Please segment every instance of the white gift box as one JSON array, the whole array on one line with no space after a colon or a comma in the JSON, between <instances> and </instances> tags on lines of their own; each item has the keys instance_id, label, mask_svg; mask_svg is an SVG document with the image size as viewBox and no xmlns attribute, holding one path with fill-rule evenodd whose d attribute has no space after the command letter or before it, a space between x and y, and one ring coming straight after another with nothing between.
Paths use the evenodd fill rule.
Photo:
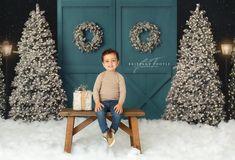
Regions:
<instances>
[{"instance_id":1,"label":"white gift box","mask_svg":"<svg viewBox=\"0 0 235 160\"><path fill-rule=\"evenodd\" d=\"M75 90L73 94L73 109L76 110L92 110L92 92L88 90L81 91Z\"/></svg>"}]
</instances>

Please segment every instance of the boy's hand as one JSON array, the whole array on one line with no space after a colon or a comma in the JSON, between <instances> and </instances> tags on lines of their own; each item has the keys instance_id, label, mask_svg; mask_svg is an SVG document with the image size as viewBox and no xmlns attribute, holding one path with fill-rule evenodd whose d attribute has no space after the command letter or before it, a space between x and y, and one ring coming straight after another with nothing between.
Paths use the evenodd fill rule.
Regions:
<instances>
[{"instance_id":1,"label":"boy's hand","mask_svg":"<svg viewBox=\"0 0 235 160\"><path fill-rule=\"evenodd\" d=\"M99 102L96 102L95 105L95 112L97 112L101 110L103 110L101 109L105 106L101 103Z\"/></svg>"},{"instance_id":2,"label":"boy's hand","mask_svg":"<svg viewBox=\"0 0 235 160\"><path fill-rule=\"evenodd\" d=\"M120 115L123 111L123 108L121 104L118 103L114 108L115 112L119 113Z\"/></svg>"}]
</instances>

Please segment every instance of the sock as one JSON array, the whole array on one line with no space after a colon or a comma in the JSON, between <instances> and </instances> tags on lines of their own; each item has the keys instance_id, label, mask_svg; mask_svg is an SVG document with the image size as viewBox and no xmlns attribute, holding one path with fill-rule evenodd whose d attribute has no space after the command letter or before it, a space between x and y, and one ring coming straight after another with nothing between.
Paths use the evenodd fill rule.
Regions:
<instances>
[{"instance_id":1,"label":"sock","mask_svg":"<svg viewBox=\"0 0 235 160\"><path fill-rule=\"evenodd\" d=\"M115 130L111 128L111 130L115 135Z\"/></svg>"},{"instance_id":2,"label":"sock","mask_svg":"<svg viewBox=\"0 0 235 160\"><path fill-rule=\"evenodd\" d=\"M107 135L107 131L103 133L103 136L106 137Z\"/></svg>"}]
</instances>

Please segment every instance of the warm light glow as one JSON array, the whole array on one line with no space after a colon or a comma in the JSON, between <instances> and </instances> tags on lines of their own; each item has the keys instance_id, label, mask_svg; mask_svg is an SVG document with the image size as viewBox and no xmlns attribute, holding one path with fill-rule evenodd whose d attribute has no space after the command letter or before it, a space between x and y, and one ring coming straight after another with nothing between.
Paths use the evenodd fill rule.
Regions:
<instances>
[{"instance_id":1,"label":"warm light glow","mask_svg":"<svg viewBox=\"0 0 235 160\"><path fill-rule=\"evenodd\" d=\"M233 52L235 52L235 38L233 38Z\"/></svg>"},{"instance_id":2,"label":"warm light glow","mask_svg":"<svg viewBox=\"0 0 235 160\"><path fill-rule=\"evenodd\" d=\"M233 44L221 44L221 50L223 55L231 55L231 54L233 50Z\"/></svg>"},{"instance_id":3,"label":"warm light glow","mask_svg":"<svg viewBox=\"0 0 235 160\"><path fill-rule=\"evenodd\" d=\"M4 41L1 47L2 47L1 50L4 56L8 56L12 53L12 49L13 45L8 42L10 41Z\"/></svg>"}]
</instances>

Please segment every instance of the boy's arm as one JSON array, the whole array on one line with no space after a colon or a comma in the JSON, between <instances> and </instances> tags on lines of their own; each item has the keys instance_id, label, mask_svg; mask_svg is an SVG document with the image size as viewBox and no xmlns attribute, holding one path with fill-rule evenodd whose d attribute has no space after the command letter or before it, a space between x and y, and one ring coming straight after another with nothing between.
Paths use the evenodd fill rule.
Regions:
<instances>
[{"instance_id":1,"label":"boy's arm","mask_svg":"<svg viewBox=\"0 0 235 160\"><path fill-rule=\"evenodd\" d=\"M94 107L95 112L99 111L103 108L101 107L104 107L102 103L100 101L100 96L99 92L100 94L100 90L102 83L102 74L99 74L96 79L93 89L93 97L95 104L95 109Z\"/></svg>"},{"instance_id":2,"label":"boy's arm","mask_svg":"<svg viewBox=\"0 0 235 160\"><path fill-rule=\"evenodd\" d=\"M100 98L99 94L101 86L101 74L99 74L96 79L93 89L93 99L95 103L100 102Z\"/></svg>"},{"instance_id":3,"label":"boy's arm","mask_svg":"<svg viewBox=\"0 0 235 160\"><path fill-rule=\"evenodd\" d=\"M118 103L114 108L116 110L114 111L120 114L123 112L123 104L125 100L126 96L126 87L124 77L120 75L119 80L119 87L120 95Z\"/></svg>"},{"instance_id":4,"label":"boy's arm","mask_svg":"<svg viewBox=\"0 0 235 160\"><path fill-rule=\"evenodd\" d=\"M119 81L119 85L120 95L118 103L122 106L125 100L126 96L126 88L125 81L124 77L120 75Z\"/></svg>"}]
</instances>

